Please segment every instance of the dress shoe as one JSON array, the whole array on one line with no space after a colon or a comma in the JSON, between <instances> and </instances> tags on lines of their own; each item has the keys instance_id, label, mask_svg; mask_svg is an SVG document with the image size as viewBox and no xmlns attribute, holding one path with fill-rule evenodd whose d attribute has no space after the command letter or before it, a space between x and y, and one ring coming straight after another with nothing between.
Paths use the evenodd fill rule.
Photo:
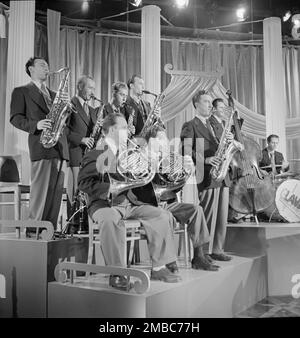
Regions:
<instances>
[{"instance_id":1,"label":"dress shoe","mask_svg":"<svg viewBox=\"0 0 300 338\"><path fill-rule=\"evenodd\" d=\"M226 255L223 253L213 253L210 255L212 259L219 261L229 261L233 258L230 256Z\"/></svg>"},{"instance_id":2,"label":"dress shoe","mask_svg":"<svg viewBox=\"0 0 300 338\"><path fill-rule=\"evenodd\" d=\"M171 272L175 274L178 274L179 272L179 271L176 261L166 264L166 268Z\"/></svg>"},{"instance_id":3,"label":"dress shoe","mask_svg":"<svg viewBox=\"0 0 300 338\"><path fill-rule=\"evenodd\" d=\"M130 282L130 278L128 278L124 276L114 275L110 275L109 280L109 284L110 286L120 290L123 291L130 291L130 290L133 286Z\"/></svg>"},{"instance_id":4,"label":"dress shoe","mask_svg":"<svg viewBox=\"0 0 300 338\"><path fill-rule=\"evenodd\" d=\"M173 273L168 269L167 268L163 268L157 271L153 270L151 270L151 275L150 279L153 280L158 280L163 281L167 283L176 283L181 281L182 280L180 276Z\"/></svg>"},{"instance_id":5,"label":"dress shoe","mask_svg":"<svg viewBox=\"0 0 300 338\"><path fill-rule=\"evenodd\" d=\"M209 254L205 254L204 256L207 261L211 264L215 263L214 262L214 261L210 256Z\"/></svg>"},{"instance_id":6,"label":"dress shoe","mask_svg":"<svg viewBox=\"0 0 300 338\"><path fill-rule=\"evenodd\" d=\"M192 268L198 270L214 271L218 271L218 269L219 267L210 263L206 260L202 258L198 257L194 257L196 258L193 258L191 264L192 262Z\"/></svg>"}]
</instances>

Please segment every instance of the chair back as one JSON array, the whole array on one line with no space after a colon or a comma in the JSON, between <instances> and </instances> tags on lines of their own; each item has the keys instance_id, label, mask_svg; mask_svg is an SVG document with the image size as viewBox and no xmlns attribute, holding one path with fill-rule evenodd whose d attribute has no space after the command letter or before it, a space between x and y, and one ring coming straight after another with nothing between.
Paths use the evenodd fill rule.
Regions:
<instances>
[{"instance_id":1,"label":"chair back","mask_svg":"<svg viewBox=\"0 0 300 338\"><path fill-rule=\"evenodd\" d=\"M19 183L21 179L21 155L0 155L0 182L10 182Z\"/></svg>"}]
</instances>

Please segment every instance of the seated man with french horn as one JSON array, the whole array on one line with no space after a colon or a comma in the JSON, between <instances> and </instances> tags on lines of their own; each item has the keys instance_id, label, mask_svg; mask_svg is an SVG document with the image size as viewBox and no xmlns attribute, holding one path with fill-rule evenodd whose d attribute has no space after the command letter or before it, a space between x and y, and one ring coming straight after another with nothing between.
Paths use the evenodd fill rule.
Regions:
<instances>
[{"instance_id":1,"label":"seated man with french horn","mask_svg":"<svg viewBox=\"0 0 300 338\"><path fill-rule=\"evenodd\" d=\"M160 124L155 124L147 131L145 136L150 152L158 155L160 159L160 166L156 175L152 182L156 196L159 201L165 208L171 212L177 221L187 224L187 229L193 245L194 252L192 262L192 268L213 271L217 271L219 268L206 258L203 252L203 245L209 242L209 233L204 213L202 207L198 205L190 203L181 203L177 201L176 193L180 191L194 170L194 166L192 158L187 155L183 157L177 153L174 153L172 150L164 128Z\"/></svg>"},{"instance_id":2,"label":"seated man with french horn","mask_svg":"<svg viewBox=\"0 0 300 338\"><path fill-rule=\"evenodd\" d=\"M87 153L83 159L78 178L78 188L89 196L88 211L92 219L99 224L101 247L106 265L126 267L123 253L125 249L125 228L122 219L138 219L144 228L147 236L149 252L152 262L151 279L167 282L178 282L182 279L178 274L172 273L165 265L177 260L172 229L174 220L171 214L167 211L141 202L133 194L131 189L148 183L154 175L151 168L147 172L144 168L149 168L148 159L138 148L127 150L128 133L126 120L122 114L116 114L110 114L104 119L102 129L104 136L97 145L96 149ZM129 281L123 276L110 275L110 286L128 290Z\"/></svg>"}]
</instances>

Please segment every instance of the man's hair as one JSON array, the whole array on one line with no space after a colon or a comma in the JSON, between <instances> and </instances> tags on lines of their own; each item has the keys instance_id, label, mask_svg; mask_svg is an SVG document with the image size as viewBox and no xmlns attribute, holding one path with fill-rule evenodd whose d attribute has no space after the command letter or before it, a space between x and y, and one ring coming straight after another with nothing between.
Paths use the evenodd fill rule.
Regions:
<instances>
[{"instance_id":1,"label":"man's hair","mask_svg":"<svg viewBox=\"0 0 300 338\"><path fill-rule=\"evenodd\" d=\"M117 122L118 118L122 118L125 119L124 115L123 115L119 113L114 113L116 114L109 114L105 117L103 121L102 130L103 134L107 134L109 130L109 128L117 124Z\"/></svg>"},{"instance_id":2,"label":"man's hair","mask_svg":"<svg viewBox=\"0 0 300 338\"><path fill-rule=\"evenodd\" d=\"M212 103L213 107L216 108L217 108L219 102L225 103L223 102L225 101L221 98L217 98L213 100Z\"/></svg>"},{"instance_id":3,"label":"man's hair","mask_svg":"<svg viewBox=\"0 0 300 338\"><path fill-rule=\"evenodd\" d=\"M142 78L141 76L137 74L133 74L127 82L128 89L130 89L130 85L134 83L135 82L135 78L139 78L142 79Z\"/></svg>"},{"instance_id":4,"label":"man's hair","mask_svg":"<svg viewBox=\"0 0 300 338\"><path fill-rule=\"evenodd\" d=\"M26 62L25 67L26 72L31 78L31 74L29 70L29 67L34 66L35 62L35 60L39 60L40 59L45 61L46 62L47 62L45 58L37 56L33 56L35 57L32 57Z\"/></svg>"},{"instance_id":5,"label":"man's hair","mask_svg":"<svg viewBox=\"0 0 300 338\"><path fill-rule=\"evenodd\" d=\"M77 90L81 90L83 87L81 86L85 86L87 82L88 79L92 80L93 81L94 81L93 77L87 75L83 75L78 79L77 84Z\"/></svg>"},{"instance_id":6,"label":"man's hair","mask_svg":"<svg viewBox=\"0 0 300 338\"><path fill-rule=\"evenodd\" d=\"M200 90L193 96L192 101L194 108L196 108L195 103L199 101L201 96L204 95L208 94L206 93L208 92L204 90Z\"/></svg>"},{"instance_id":7,"label":"man's hair","mask_svg":"<svg viewBox=\"0 0 300 338\"><path fill-rule=\"evenodd\" d=\"M112 86L113 95L117 94L122 88L127 89L127 87L126 83L122 82L115 82Z\"/></svg>"},{"instance_id":8,"label":"man's hair","mask_svg":"<svg viewBox=\"0 0 300 338\"><path fill-rule=\"evenodd\" d=\"M157 136L158 132L163 131L165 132L165 130L162 126L157 124L158 125L154 125L149 128L144 136L145 139L148 144L150 138L155 138Z\"/></svg>"},{"instance_id":9,"label":"man's hair","mask_svg":"<svg viewBox=\"0 0 300 338\"><path fill-rule=\"evenodd\" d=\"M279 139L279 136L275 134L272 134L267 137L267 142L270 143L272 138L276 138Z\"/></svg>"}]
</instances>

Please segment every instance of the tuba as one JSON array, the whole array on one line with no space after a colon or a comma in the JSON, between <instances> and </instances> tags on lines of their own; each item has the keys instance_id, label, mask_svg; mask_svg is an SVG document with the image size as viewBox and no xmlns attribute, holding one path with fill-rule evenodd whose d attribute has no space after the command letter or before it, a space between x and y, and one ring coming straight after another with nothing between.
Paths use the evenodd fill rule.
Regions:
<instances>
[{"instance_id":1,"label":"tuba","mask_svg":"<svg viewBox=\"0 0 300 338\"><path fill-rule=\"evenodd\" d=\"M50 72L49 74L57 74L63 72L65 72L64 76L59 85L59 87L53 102L50 110L46 117L47 119L51 120L51 127L43 130L40 138L40 143L46 148L50 148L55 146L63 132L65 125L67 119L71 113L74 109L70 101L63 100L61 96L65 90L68 80L70 72L69 68L66 67L54 72Z\"/></svg>"},{"instance_id":2,"label":"tuba","mask_svg":"<svg viewBox=\"0 0 300 338\"><path fill-rule=\"evenodd\" d=\"M191 175L193 171L187 171L184 167L183 163L184 157L179 154L180 153L171 152L167 154L163 154L161 159L158 164L158 173L154 178L152 183L155 194L158 204L160 204L162 195L175 190L180 190L184 186Z\"/></svg>"},{"instance_id":3,"label":"tuba","mask_svg":"<svg viewBox=\"0 0 300 338\"><path fill-rule=\"evenodd\" d=\"M217 166L213 166L210 171L210 174L213 180L217 182L221 182L225 177L227 173L229 166L234 154L238 151L242 151L242 145L238 142L234 140L232 141L228 140L226 136L227 133L230 132L233 120L234 109L229 105L230 109L230 115L225 125L220 141L217 151L214 155L221 160L220 164ZM230 97L231 93L229 90L227 93Z\"/></svg>"},{"instance_id":4,"label":"tuba","mask_svg":"<svg viewBox=\"0 0 300 338\"><path fill-rule=\"evenodd\" d=\"M117 159L116 170L116 174L107 172L109 179L110 183L110 187L108 195L110 196L110 200L112 200L118 195L124 191L143 186L151 182L155 174L155 162L153 157L149 157L144 153L143 153L141 148L131 141L129 140L129 146L123 151L118 155Z\"/></svg>"}]
</instances>

